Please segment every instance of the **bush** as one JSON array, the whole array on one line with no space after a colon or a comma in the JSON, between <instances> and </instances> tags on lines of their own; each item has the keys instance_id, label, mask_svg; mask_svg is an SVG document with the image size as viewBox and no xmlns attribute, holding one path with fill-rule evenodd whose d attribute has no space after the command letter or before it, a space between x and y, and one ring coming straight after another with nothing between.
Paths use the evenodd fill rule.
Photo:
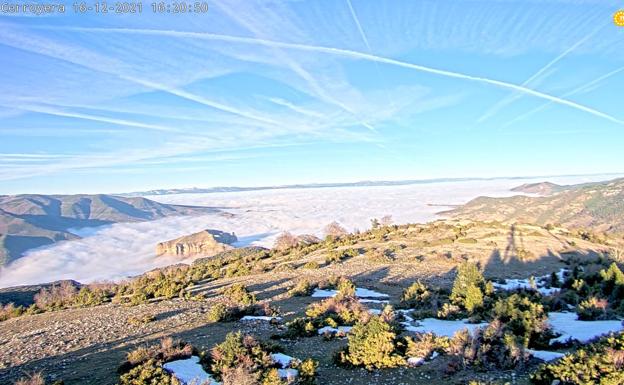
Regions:
<instances>
[{"instance_id":1,"label":"bush","mask_svg":"<svg viewBox=\"0 0 624 385\"><path fill-rule=\"evenodd\" d=\"M617 335L611 335L600 340L573 353L568 354L556 362L542 364L531 377L532 383L540 385L549 385L558 380L563 385L618 385L624 383L624 333Z\"/></svg>"},{"instance_id":2,"label":"bush","mask_svg":"<svg viewBox=\"0 0 624 385\"><path fill-rule=\"evenodd\" d=\"M233 313L232 308L223 303L217 303L210 308L207 315L207 320L211 322L218 322L231 321L233 318Z\"/></svg>"},{"instance_id":3,"label":"bush","mask_svg":"<svg viewBox=\"0 0 624 385\"><path fill-rule=\"evenodd\" d=\"M297 282L294 287L289 290L288 292L289 296L293 297L297 297L308 296L312 294L314 289L314 285L311 284L310 281L306 280L307 279L302 279Z\"/></svg>"},{"instance_id":4,"label":"bush","mask_svg":"<svg viewBox=\"0 0 624 385\"><path fill-rule=\"evenodd\" d=\"M334 327L338 325L352 325L358 322L364 322L368 320L370 316L369 310L353 296L346 296L338 295L334 297L309 305L306 311L306 316L310 317L317 324L322 325L332 321L334 323L327 325Z\"/></svg>"},{"instance_id":5,"label":"bush","mask_svg":"<svg viewBox=\"0 0 624 385\"><path fill-rule=\"evenodd\" d=\"M162 366L162 364L153 359L151 359L131 369L126 373L120 376L119 385L181 385L180 381L179 381L168 373Z\"/></svg>"},{"instance_id":6,"label":"bush","mask_svg":"<svg viewBox=\"0 0 624 385\"><path fill-rule=\"evenodd\" d=\"M148 314L143 314L145 315L133 316L129 317L127 321L128 321L129 324L137 326L144 325L154 321L155 319L154 315Z\"/></svg>"},{"instance_id":7,"label":"bush","mask_svg":"<svg viewBox=\"0 0 624 385\"><path fill-rule=\"evenodd\" d=\"M133 369L152 360L156 366L162 366L162 364L173 360L189 358L194 352L193 347L189 344L168 337L161 340L159 344L146 347L145 346L139 347L127 354L126 359L121 365L117 371L121 374L127 374ZM133 381L140 375L144 375L141 370L136 370L134 374L128 377L128 381ZM128 385L143 384L140 382L127 382ZM150 368L152 364L146 366L147 372L151 372Z\"/></svg>"},{"instance_id":8,"label":"bush","mask_svg":"<svg viewBox=\"0 0 624 385\"><path fill-rule=\"evenodd\" d=\"M414 357L426 359L430 357L435 352L441 353L448 349L449 343L449 339L446 337L438 337L432 333L424 333L420 334L417 334L414 338L406 337L406 357Z\"/></svg>"},{"instance_id":9,"label":"bush","mask_svg":"<svg viewBox=\"0 0 624 385\"><path fill-rule=\"evenodd\" d=\"M227 334L225 340L221 343L215 346L211 351L209 364L212 372L217 379L227 379L229 375L228 372L233 370L242 371L237 367L241 367L251 375L258 374L258 378L268 368L273 364L268 347L262 344L250 335L243 335L239 332L232 332Z\"/></svg>"},{"instance_id":10,"label":"bush","mask_svg":"<svg viewBox=\"0 0 624 385\"><path fill-rule=\"evenodd\" d=\"M608 301L604 299L599 299L595 297L591 297L588 299L580 302L576 310L579 319L591 321L592 320L604 320L610 318L610 314L608 311Z\"/></svg>"},{"instance_id":11,"label":"bush","mask_svg":"<svg viewBox=\"0 0 624 385\"><path fill-rule=\"evenodd\" d=\"M470 315L483 308L484 302L484 295L486 292L486 282L477 266L473 263L465 262L458 267L457 275L455 279L450 297L451 303L467 310Z\"/></svg>"},{"instance_id":12,"label":"bush","mask_svg":"<svg viewBox=\"0 0 624 385\"><path fill-rule=\"evenodd\" d=\"M28 378L23 378L14 383L14 385L45 385L45 381L41 373L35 373L33 374L26 377Z\"/></svg>"},{"instance_id":13,"label":"bush","mask_svg":"<svg viewBox=\"0 0 624 385\"><path fill-rule=\"evenodd\" d=\"M248 306L253 305L256 301L255 295L249 292L245 285L236 283L222 291L223 296L233 303L240 306Z\"/></svg>"},{"instance_id":14,"label":"bush","mask_svg":"<svg viewBox=\"0 0 624 385\"><path fill-rule=\"evenodd\" d=\"M379 317L373 316L367 323L359 323L355 325L348 337L348 344L346 348L338 352L336 359L337 363L343 365L362 366L370 370L377 368L390 368L400 366L405 364L405 360L397 350L397 337L393 330L391 325L384 321Z\"/></svg>"},{"instance_id":15,"label":"bush","mask_svg":"<svg viewBox=\"0 0 624 385\"><path fill-rule=\"evenodd\" d=\"M492 311L494 319L500 322L504 333L509 333L517 338L519 343L526 347L535 342L541 343L546 342L543 334L548 329L547 320L547 315L543 307L540 303L532 302L528 297L524 297L518 294L514 294L504 299L499 299L495 304Z\"/></svg>"},{"instance_id":16,"label":"bush","mask_svg":"<svg viewBox=\"0 0 624 385\"><path fill-rule=\"evenodd\" d=\"M303 266L304 269L319 269L320 267L319 263L315 261L310 261L306 263Z\"/></svg>"},{"instance_id":17,"label":"bush","mask_svg":"<svg viewBox=\"0 0 624 385\"><path fill-rule=\"evenodd\" d=\"M501 322L495 320L485 328L476 329L472 334L466 329L457 333L450 341L447 352L464 367L479 367L487 369L516 369L520 367L528 360L529 356L522 345L517 342L515 337L511 332L506 332Z\"/></svg>"},{"instance_id":18,"label":"bush","mask_svg":"<svg viewBox=\"0 0 624 385\"><path fill-rule=\"evenodd\" d=\"M18 317L24 314L25 310L23 306L16 306L12 303L2 306L0 303L0 321L4 321L9 319L12 318Z\"/></svg>"},{"instance_id":19,"label":"bush","mask_svg":"<svg viewBox=\"0 0 624 385\"><path fill-rule=\"evenodd\" d=\"M418 281L414 283L404 290L401 297L401 305L407 308L419 308L426 305L431 296L431 293L425 285Z\"/></svg>"}]
</instances>

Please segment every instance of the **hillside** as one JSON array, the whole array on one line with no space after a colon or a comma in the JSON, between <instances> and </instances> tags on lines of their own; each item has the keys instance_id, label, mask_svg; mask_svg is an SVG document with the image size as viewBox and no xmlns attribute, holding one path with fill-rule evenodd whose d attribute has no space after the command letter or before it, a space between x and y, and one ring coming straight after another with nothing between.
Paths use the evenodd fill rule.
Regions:
<instances>
[{"instance_id":1,"label":"hillside","mask_svg":"<svg viewBox=\"0 0 624 385\"><path fill-rule=\"evenodd\" d=\"M0 196L0 267L18 258L29 249L47 245L60 241L79 238L69 230L75 228L93 227L121 222L149 221L173 215L192 215L213 212L213 208L185 206L164 204L143 198L128 198L101 194L99 195L28 195Z\"/></svg>"},{"instance_id":2,"label":"hillside","mask_svg":"<svg viewBox=\"0 0 624 385\"><path fill-rule=\"evenodd\" d=\"M555 224L570 228L591 228L594 232L624 233L624 179L617 179L612 181L561 187L556 185L524 186L514 191L535 192L553 190L551 195L537 197L517 196L502 198L479 197L457 208L440 214L459 219L494 220L506 223L535 223L540 225Z\"/></svg>"},{"instance_id":3,"label":"hillside","mask_svg":"<svg viewBox=\"0 0 624 385\"><path fill-rule=\"evenodd\" d=\"M318 361L317 384L338 385L347 383L386 384L467 384L469 379L512 381L516 384L528 385L528 373L536 368L540 361L534 359L514 371L491 368L487 371L466 368L448 372L453 357L443 356L419 366L370 371L338 367L332 359L333 353L347 345L347 338L331 338L315 332L305 337L272 339L288 330L288 323L309 313L323 298L311 296L311 290L295 295L292 290L307 281L311 287L324 286L339 276L350 278L363 294L378 297L360 301L373 312L379 312L387 302L399 309L402 292L417 280L447 295L460 265L467 261L478 264L486 277L498 283L501 279L548 275L575 263L588 263L623 245L621 240L608 238L598 244L561 229L548 230L534 225L507 226L494 223L449 220L420 225L390 226L358 234L350 234L336 240L297 246L285 250L246 248L227 251L215 257L198 260L190 266L176 266L148 273L129 283L121 284L111 302L87 308L76 307L14 318L0 323L0 379L10 383L27 372L40 371L50 379L62 379L66 385L84 384L107 385L118 383L118 369L128 353L137 347L151 345L168 336L181 339L204 351L222 341L228 332L240 330L262 340L278 344L285 354L302 358L310 357ZM258 304L254 314L270 311L277 317L271 322L258 321L240 322L241 314L218 322L210 321L215 309L224 302L224 289L236 288L238 283L244 285L254 297L248 300ZM244 294L238 301L246 301Z\"/></svg>"}]
</instances>

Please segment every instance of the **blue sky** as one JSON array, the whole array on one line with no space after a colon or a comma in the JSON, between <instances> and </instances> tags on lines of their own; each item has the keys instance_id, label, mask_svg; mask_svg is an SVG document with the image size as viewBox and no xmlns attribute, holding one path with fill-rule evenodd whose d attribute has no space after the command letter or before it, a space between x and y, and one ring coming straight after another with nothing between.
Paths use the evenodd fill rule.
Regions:
<instances>
[{"instance_id":1,"label":"blue sky","mask_svg":"<svg viewBox=\"0 0 624 385\"><path fill-rule=\"evenodd\" d=\"M477 176L482 177L623 172L624 163L624 29L613 25L613 13L624 8L624 0L442 0L428 1L320 0L292 1L208 0L209 12L203 15L155 15L146 2L141 15L74 15L70 5L65 15L27 16L0 14L0 193L40 193L117 192L157 188L266 185L275 184Z\"/></svg>"}]
</instances>

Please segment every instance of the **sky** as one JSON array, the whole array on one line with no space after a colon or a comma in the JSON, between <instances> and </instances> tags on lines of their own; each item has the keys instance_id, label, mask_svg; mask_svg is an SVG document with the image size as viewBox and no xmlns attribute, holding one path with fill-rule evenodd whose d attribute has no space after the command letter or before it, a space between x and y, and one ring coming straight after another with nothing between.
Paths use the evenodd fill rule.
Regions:
<instances>
[{"instance_id":1,"label":"sky","mask_svg":"<svg viewBox=\"0 0 624 385\"><path fill-rule=\"evenodd\" d=\"M65 14L30 15L0 12L0 194L121 192L161 188L268 185L318 182L611 173L624 172L624 28L613 25L613 14L624 7L624 0L437 0L433 1L315 0L207 0L208 12L200 14L154 13L147 1L141 14L76 14L68 1Z\"/></svg>"}]
</instances>

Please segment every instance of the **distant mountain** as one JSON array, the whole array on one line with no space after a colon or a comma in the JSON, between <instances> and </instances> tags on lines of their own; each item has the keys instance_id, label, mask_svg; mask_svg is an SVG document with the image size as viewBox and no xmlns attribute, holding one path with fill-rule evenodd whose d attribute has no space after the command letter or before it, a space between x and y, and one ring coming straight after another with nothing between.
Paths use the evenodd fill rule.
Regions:
<instances>
[{"instance_id":1,"label":"distant mountain","mask_svg":"<svg viewBox=\"0 0 624 385\"><path fill-rule=\"evenodd\" d=\"M550 182L542 182L538 183L534 183L524 184L511 189L510 191L527 193L536 194L544 196L549 195L565 190L566 188L565 186L561 186Z\"/></svg>"},{"instance_id":2,"label":"distant mountain","mask_svg":"<svg viewBox=\"0 0 624 385\"><path fill-rule=\"evenodd\" d=\"M458 208L441 213L454 218L478 220L495 220L503 222L525 222L543 225L550 223L559 224L571 228L591 228L592 230L619 233L624 232L624 179L616 179L611 181L568 186L560 186L552 184L530 185L520 186L513 191L535 192L552 190L552 195L537 197L518 196L502 198L479 197Z\"/></svg>"},{"instance_id":3,"label":"distant mountain","mask_svg":"<svg viewBox=\"0 0 624 385\"><path fill-rule=\"evenodd\" d=\"M51 244L58 241L80 238L68 229L76 228L93 227L120 222L148 221L174 215L192 215L217 211L207 207L185 206L164 204L138 197L131 198L99 194L101 195L28 195L0 196L0 267L22 256L24 252L30 249Z\"/></svg>"},{"instance_id":4,"label":"distant mountain","mask_svg":"<svg viewBox=\"0 0 624 385\"><path fill-rule=\"evenodd\" d=\"M506 180L522 180L553 177L564 177L594 176L597 174L581 174L577 175L561 175L539 176L507 177L493 177L489 178L477 177L453 178L417 179L391 181L367 181L332 183L318 183L248 187L234 187L236 186L224 187L198 188L198 187L174 189L159 189L116 194L114 195L131 197L138 196L165 195L199 193L241 192L250 191L288 189L309 189L320 188L343 187L364 187L387 186L398 186L450 182L475 181ZM603 175L622 175L620 174L600 174Z\"/></svg>"}]
</instances>

